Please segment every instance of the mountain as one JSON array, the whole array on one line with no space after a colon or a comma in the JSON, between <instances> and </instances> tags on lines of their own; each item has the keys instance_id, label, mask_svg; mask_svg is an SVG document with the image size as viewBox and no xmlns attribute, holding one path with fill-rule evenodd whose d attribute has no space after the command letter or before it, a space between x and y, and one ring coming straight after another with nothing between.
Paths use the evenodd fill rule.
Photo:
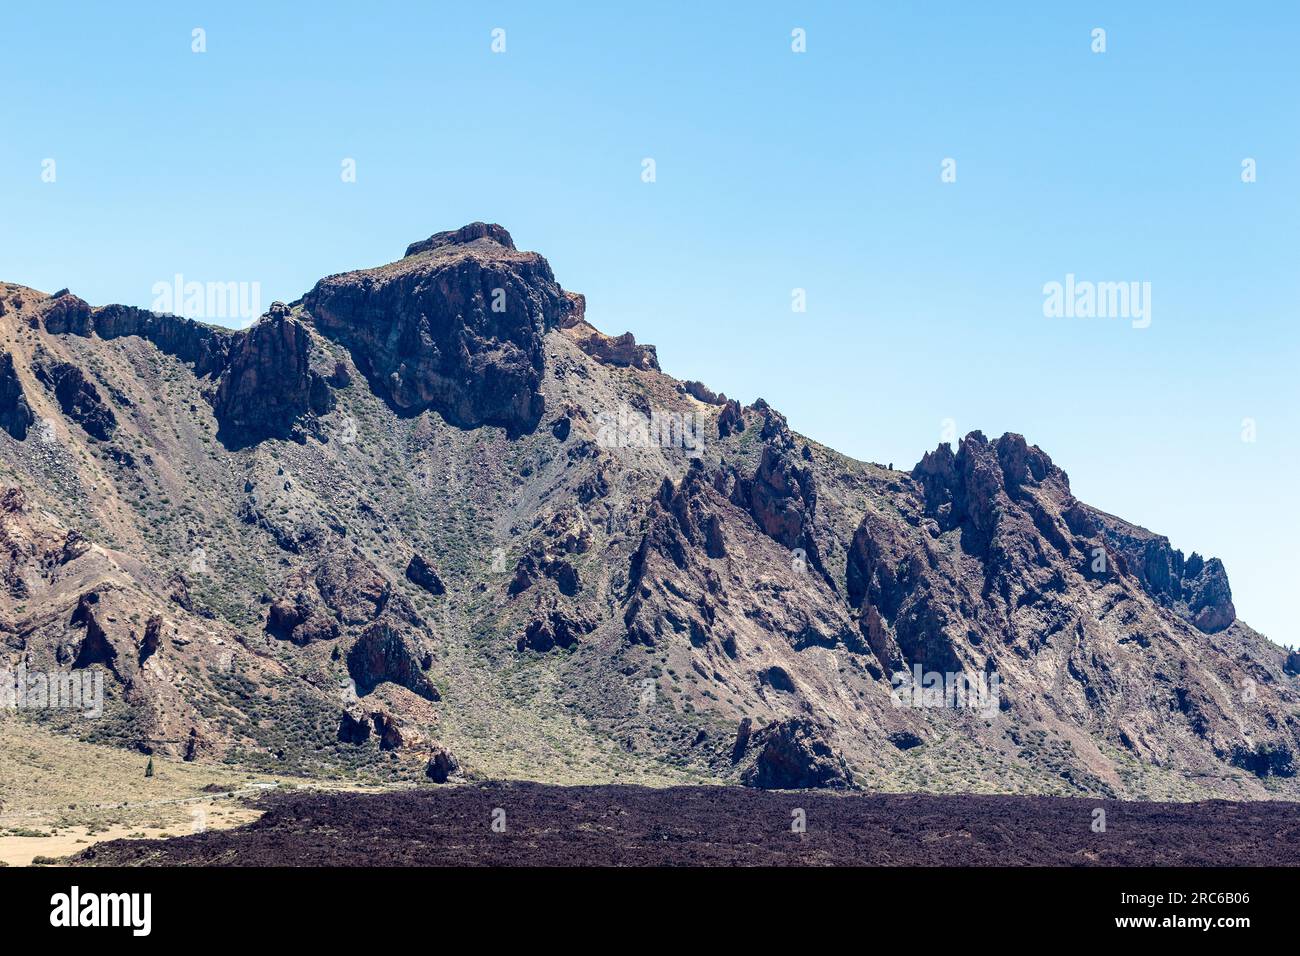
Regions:
<instances>
[{"instance_id":1,"label":"mountain","mask_svg":"<svg viewBox=\"0 0 1300 956\"><path fill-rule=\"evenodd\" d=\"M1066 472L1021 436L972 434L928 453L908 472L853 460L796 433L765 400L748 405L662 372L655 347L600 332L587 321L585 298L561 288L543 256L518 250L502 226L476 223L412 244L397 262L333 276L239 332L120 305L93 307L74 295L0 284L0 535L7 561L0 601L0 654L31 671L103 668L108 702L98 720L52 709L25 716L59 732L159 755L313 776L394 780L523 777L552 782L726 782L758 787L1062 793L1148 798L1295 796L1300 662L1237 619L1224 566L1073 498Z\"/></svg>"}]
</instances>

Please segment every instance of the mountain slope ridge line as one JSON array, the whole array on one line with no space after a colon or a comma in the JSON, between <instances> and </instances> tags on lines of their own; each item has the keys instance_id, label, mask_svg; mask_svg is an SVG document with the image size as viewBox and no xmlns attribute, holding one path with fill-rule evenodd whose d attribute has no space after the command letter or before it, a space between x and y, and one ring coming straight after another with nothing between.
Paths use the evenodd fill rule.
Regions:
<instances>
[{"instance_id":1,"label":"mountain slope ridge line","mask_svg":"<svg viewBox=\"0 0 1300 956\"><path fill-rule=\"evenodd\" d=\"M108 707L98 722L39 713L63 732L183 759L391 781L525 777L554 782L727 782L767 788L999 791L1180 799L1295 795L1300 661L1238 621L1223 563L1174 549L1166 538L1075 499L1065 472L1017 433L990 440L977 431L925 454L909 472L851 459L800 435L762 398L748 405L662 372L655 348L589 324L584 296L562 289L542 255L519 250L502 226L474 223L411 244L399 261L325 277L295 303L277 303L245 331L0 284L0 484L0 535L9 557L0 621L8 663L43 669L105 667Z\"/></svg>"}]
</instances>

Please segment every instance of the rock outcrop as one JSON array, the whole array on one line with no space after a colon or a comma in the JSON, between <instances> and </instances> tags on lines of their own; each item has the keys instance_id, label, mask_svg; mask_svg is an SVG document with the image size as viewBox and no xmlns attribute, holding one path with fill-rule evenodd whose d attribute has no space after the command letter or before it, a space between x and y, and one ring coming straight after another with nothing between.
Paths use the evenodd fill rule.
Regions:
<instances>
[{"instance_id":1,"label":"rock outcrop","mask_svg":"<svg viewBox=\"0 0 1300 956\"><path fill-rule=\"evenodd\" d=\"M303 646L319 641L331 640L339 636L340 628L336 619L319 604L313 601L306 591L299 591L289 596L279 598L272 603L268 610L266 625L267 632L276 637Z\"/></svg>"},{"instance_id":2,"label":"rock outcrop","mask_svg":"<svg viewBox=\"0 0 1300 956\"><path fill-rule=\"evenodd\" d=\"M47 387L66 416L79 425L91 436L101 441L107 441L118 427L115 414L102 398L96 386L86 376L82 369L70 363L39 358L33 365L33 370L38 380Z\"/></svg>"},{"instance_id":3,"label":"rock outcrop","mask_svg":"<svg viewBox=\"0 0 1300 956\"><path fill-rule=\"evenodd\" d=\"M65 288L46 299L40 306L40 319L47 331L57 334L68 333L88 337L94 330L92 318L93 310L89 304Z\"/></svg>"},{"instance_id":4,"label":"rock outcrop","mask_svg":"<svg viewBox=\"0 0 1300 956\"><path fill-rule=\"evenodd\" d=\"M776 722L751 733L749 726L743 726L733 750L733 758L744 765L740 779L744 785L764 789L855 789L852 773L841 755L836 753L815 725L806 719L794 718Z\"/></svg>"},{"instance_id":5,"label":"rock outcrop","mask_svg":"<svg viewBox=\"0 0 1300 956\"><path fill-rule=\"evenodd\" d=\"M244 334L173 315L156 313L130 306L110 305L95 309L66 290L47 301L41 309L41 319L47 331L56 334L70 334L87 337L93 334L106 340L129 336L137 336L152 343L165 353L192 365L196 375L207 376L216 374L225 368L231 348Z\"/></svg>"},{"instance_id":6,"label":"rock outcrop","mask_svg":"<svg viewBox=\"0 0 1300 956\"><path fill-rule=\"evenodd\" d=\"M1194 551L1186 560L1181 551L1172 547L1168 539L1095 509L1085 509L1092 526L1101 531L1109 550L1115 554L1123 569L1137 578L1149 595L1203 631L1213 633L1227 628L1237 617L1223 563L1218 558L1204 559Z\"/></svg>"},{"instance_id":7,"label":"rock outcrop","mask_svg":"<svg viewBox=\"0 0 1300 956\"><path fill-rule=\"evenodd\" d=\"M433 783L442 784L447 782L451 776L459 772L459 762L450 751L443 747L436 747L429 758L426 765L426 775Z\"/></svg>"},{"instance_id":8,"label":"rock outcrop","mask_svg":"<svg viewBox=\"0 0 1300 956\"><path fill-rule=\"evenodd\" d=\"M40 317L48 332L109 340L134 336L150 342L161 351L190 365L195 375L211 377L216 384L209 394L220 426L219 438L236 448L271 438L293 437L303 416L328 412L333 403L327 379L311 367L311 335L284 304L277 302L253 328L238 332L179 317L116 304L95 309L65 290L43 303ZM99 410L98 394L79 370L63 368L68 363L47 363L43 378L64 392L58 397L80 411L65 410L91 432L112 433L111 409Z\"/></svg>"},{"instance_id":9,"label":"rock outcrop","mask_svg":"<svg viewBox=\"0 0 1300 956\"><path fill-rule=\"evenodd\" d=\"M630 641L650 646L672 634L686 634L693 645L700 646L711 640L715 614L715 600L722 583L707 559L726 555L726 548L716 491L710 485L702 466L695 460L679 486L665 478L653 506L647 528L630 563L628 592L623 618ZM666 560L677 572L676 576L665 564ZM677 576L676 586L669 580Z\"/></svg>"},{"instance_id":10,"label":"rock outcrop","mask_svg":"<svg viewBox=\"0 0 1300 956\"><path fill-rule=\"evenodd\" d=\"M735 399L727 401L719 415L717 424L720 438L724 439L745 430L745 424L742 409L739 403Z\"/></svg>"},{"instance_id":11,"label":"rock outcrop","mask_svg":"<svg viewBox=\"0 0 1300 956\"><path fill-rule=\"evenodd\" d=\"M521 652L528 650L545 653L555 648L567 649L576 644L581 637L595 629L594 622L552 602L548 607L544 601L536 616L526 627L523 635L517 639L516 649Z\"/></svg>"},{"instance_id":12,"label":"rock outcrop","mask_svg":"<svg viewBox=\"0 0 1300 956\"><path fill-rule=\"evenodd\" d=\"M386 621L378 621L365 630L352 646L347 655L348 672L356 685L357 693L363 697L371 693L381 683L390 682L406 688L414 693L431 701L440 700L440 694L425 673L430 664L429 652L417 635L410 630L399 628Z\"/></svg>"},{"instance_id":13,"label":"rock outcrop","mask_svg":"<svg viewBox=\"0 0 1300 956\"><path fill-rule=\"evenodd\" d=\"M302 300L317 329L345 346L373 389L401 415L413 415L432 408L451 424L464 428L498 424L515 434L534 430L545 408L540 388L544 366L543 335L560 324L577 306L558 286L546 260L537 254L517 251L506 230L491 224L476 223L411 245L403 259L387 266L322 279Z\"/></svg>"},{"instance_id":14,"label":"rock outcrop","mask_svg":"<svg viewBox=\"0 0 1300 956\"><path fill-rule=\"evenodd\" d=\"M631 332L612 337L594 330L578 340L578 345L583 351L603 364L619 367L659 371L656 346L646 344L638 344Z\"/></svg>"},{"instance_id":15,"label":"rock outcrop","mask_svg":"<svg viewBox=\"0 0 1300 956\"><path fill-rule=\"evenodd\" d=\"M715 392L702 382L691 380L682 383L682 390L698 400L710 405L723 406L728 405L728 400L725 394Z\"/></svg>"},{"instance_id":16,"label":"rock outcrop","mask_svg":"<svg viewBox=\"0 0 1300 956\"><path fill-rule=\"evenodd\" d=\"M82 669L97 665L101 665L115 671L118 651L108 635L100 619L98 608L101 598L99 592L92 591L82 594L70 621L71 626L85 628L77 644L76 655L72 665L72 669Z\"/></svg>"},{"instance_id":17,"label":"rock outcrop","mask_svg":"<svg viewBox=\"0 0 1300 956\"><path fill-rule=\"evenodd\" d=\"M415 609L370 562L355 554L328 549L316 564L298 569L286 579L281 594L269 606L266 625L269 634L301 646L353 634L345 665L360 697L366 697L381 684L389 681L431 701L438 699L438 692L426 674L432 661L427 644L428 628Z\"/></svg>"},{"instance_id":18,"label":"rock outcrop","mask_svg":"<svg viewBox=\"0 0 1300 956\"><path fill-rule=\"evenodd\" d=\"M734 487L728 496L728 483L736 478L733 472L710 472L697 460L692 460L680 483L665 478L647 516L645 531L629 565L623 620L628 642L649 647L680 645L691 648L691 656L706 671L721 674L736 668L738 680L762 682L744 661L744 653L794 655L809 647L861 649L862 643L845 608L825 580L810 569L805 560L765 533L748 511L736 505Z\"/></svg>"},{"instance_id":19,"label":"rock outcrop","mask_svg":"<svg viewBox=\"0 0 1300 956\"><path fill-rule=\"evenodd\" d=\"M164 621L161 615L155 614L149 617L142 636L138 652L138 663L142 665L151 657L158 652L161 646L162 629Z\"/></svg>"},{"instance_id":20,"label":"rock outcrop","mask_svg":"<svg viewBox=\"0 0 1300 956\"><path fill-rule=\"evenodd\" d=\"M455 230L439 232L426 239L412 243L408 246L404 254L404 259L452 246L467 246L483 240L511 251L517 251L513 241L508 231L500 225L481 222L474 222Z\"/></svg>"},{"instance_id":21,"label":"rock outcrop","mask_svg":"<svg viewBox=\"0 0 1300 956\"><path fill-rule=\"evenodd\" d=\"M412 556L405 569L405 575L407 579L432 595L439 596L446 593L446 587L434 567L421 555L421 554L417 553Z\"/></svg>"},{"instance_id":22,"label":"rock outcrop","mask_svg":"<svg viewBox=\"0 0 1300 956\"><path fill-rule=\"evenodd\" d=\"M227 444L238 447L255 443L270 437L285 438L292 437L302 418L309 414L324 414L333 407L333 399L327 381L311 367L310 333L301 323L290 317L287 307L276 304L269 313L235 342L217 385L213 403L220 427L219 437Z\"/></svg>"},{"instance_id":23,"label":"rock outcrop","mask_svg":"<svg viewBox=\"0 0 1300 956\"><path fill-rule=\"evenodd\" d=\"M779 450L776 445L769 444L764 447L759 466L751 480L737 482L733 496L737 503L748 509L764 533L792 551L799 553L809 566L823 576L832 590L836 586L823 564L814 531L817 502L816 481L811 467L791 450Z\"/></svg>"},{"instance_id":24,"label":"rock outcrop","mask_svg":"<svg viewBox=\"0 0 1300 956\"><path fill-rule=\"evenodd\" d=\"M408 747L419 746L425 742L423 737L407 723L384 706L367 706L357 702L346 707L341 714L336 736L340 742L355 745L363 745L374 739L381 751L394 751Z\"/></svg>"},{"instance_id":25,"label":"rock outcrop","mask_svg":"<svg viewBox=\"0 0 1300 956\"><path fill-rule=\"evenodd\" d=\"M1290 650L1286 656L1284 666L1284 672L1291 675L1300 675L1300 651Z\"/></svg>"},{"instance_id":26,"label":"rock outcrop","mask_svg":"<svg viewBox=\"0 0 1300 956\"><path fill-rule=\"evenodd\" d=\"M554 513L542 523L541 534L534 539L516 564L514 576L508 590L511 595L517 595L527 590L542 577L553 580L561 593L569 597L576 595L583 585L574 559L590 550L593 536L591 526L580 510L567 508Z\"/></svg>"},{"instance_id":27,"label":"rock outcrop","mask_svg":"<svg viewBox=\"0 0 1300 956\"><path fill-rule=\"evenodd\" d=\"M28 403L21 382L16 373L12 356L9 352L0 353L0 426L14 438L20 441L25 439L28 431L35 421L35 416Z\"/></svg>"}]
</instances>

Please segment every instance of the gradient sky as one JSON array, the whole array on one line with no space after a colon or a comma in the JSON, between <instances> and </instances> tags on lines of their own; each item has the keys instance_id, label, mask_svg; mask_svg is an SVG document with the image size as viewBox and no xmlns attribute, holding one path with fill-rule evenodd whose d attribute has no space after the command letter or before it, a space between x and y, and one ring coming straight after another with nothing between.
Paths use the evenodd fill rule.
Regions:
<instances>
[{"instance_id":1,"label":"gradient sky","mask_svg":"<svg viewBox=\"0 0 1300 956\"><path fill-rule=\"evenodd\" d=\"M1218 4L858 2L687 4L318 2L297 13L262 2L8 5L0 80L0 278L50 291L67 286L91 302L150 305L156 281L260 281L264 302L296 299L322 275L396 259L409 242L478 218L506 225L520 246L545 253L564 287L586 293L592 323L657 344L664 369L748 401L763 395L800 431L857 457L908 467L939 442L945 418L959 430L1019 431L1068 471L1079 498L1169 536L1175 546L1224 559L1240 615L1280 643L1295 644L1300 423L1297 232L1300 221L1300 10L1295 3ZM1152 321L1044 318L1042 286L1070 272L1082 279L1152 283ZM193 28L207 30L207 53L190 52ZM807 30L807 53L791 52L792 28ZM1092 28L1107 29L1107 52L1091 52ZM807 289L807 313L791 312L793 288ZM642 158L656 159L657 182L641 182ZM957 160L957 182L939 181L944 158ZM341 182L343 158L356 159L357 183ZM1240 181L1245 157L1256 159L1258 182ZM495 27L506 29L506 53L489 49ZM40 181L45 158L57 160L57 182ZM1242 419L1256 420L1257 441L1242 442Z\"/></svg>"}]
</instances>

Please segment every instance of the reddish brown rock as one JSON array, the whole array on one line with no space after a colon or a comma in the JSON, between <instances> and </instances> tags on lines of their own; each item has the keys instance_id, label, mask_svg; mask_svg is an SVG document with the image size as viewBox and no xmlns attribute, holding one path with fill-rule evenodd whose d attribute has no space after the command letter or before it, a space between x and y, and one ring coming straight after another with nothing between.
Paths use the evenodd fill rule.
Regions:
<instances>
[{"instance_id":1,"label":"reddish brown rock","mask_svg":"<svg viewBox=\"0 0 1300 956\"><path fill-rule=\"evenodd\" d=\"M580 348L598 361L611 366L644 370L659 370L656 347L652 345L637 343L633 334L629 332L612 338L594 330L577 342Z\"/></svg>"}]
</instances>

